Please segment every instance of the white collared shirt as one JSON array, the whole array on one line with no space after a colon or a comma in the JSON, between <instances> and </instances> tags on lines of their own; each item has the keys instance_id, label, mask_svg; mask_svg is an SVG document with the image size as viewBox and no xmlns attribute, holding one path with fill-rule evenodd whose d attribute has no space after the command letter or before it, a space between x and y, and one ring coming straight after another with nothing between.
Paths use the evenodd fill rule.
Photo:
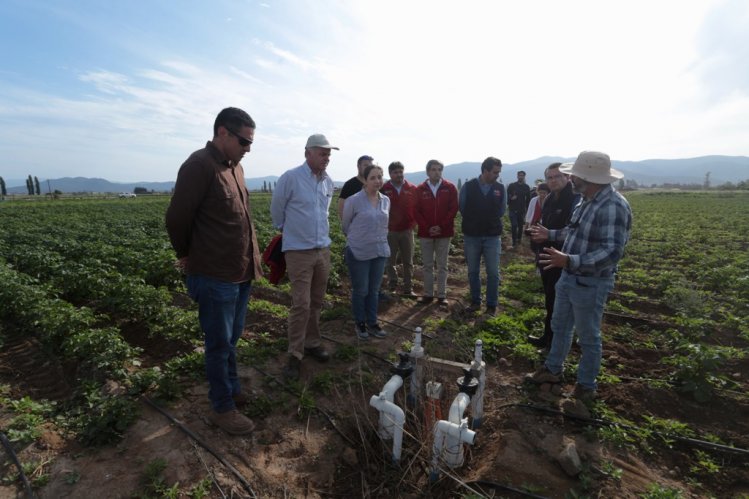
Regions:
<instances>
[{"instance_id":1,"label":"white collared shirt","mask_svg":"<svg viewBox=\"0 0 749 499\"><path fill-rule=\"evenodd\" d=\"M436 185L432 184L432 183L428 178L427 183L431 190L434 197L435 196L436 197L438 189L441 186L442 180L441 178Z\"/></svg>"},{"instance_id":2,"label":"white collared shirt","mask_svg":"<svg viewBox=\"0 0 749 499\"><path fill-rule=\"evenodd\" d=\"M330 247L331 242L329 235L329 210L333 194L333 182L325 171L319 177L313 173L306 162L300 166L287 171L279 179L273 192L271 204L271 214L273 225L283 231L282 250L303 250Z\"/></svg>"}]
</instances>

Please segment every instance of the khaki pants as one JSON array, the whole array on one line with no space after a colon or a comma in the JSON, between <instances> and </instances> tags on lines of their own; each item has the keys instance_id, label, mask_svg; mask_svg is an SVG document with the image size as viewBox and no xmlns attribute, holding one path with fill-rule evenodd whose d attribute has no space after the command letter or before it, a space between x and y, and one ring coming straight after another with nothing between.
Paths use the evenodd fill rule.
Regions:
<instances>
[{"instance_id":1,"label":"khaki pants","mask_svg":"<svg viewBox=\"0 0 749 499\"><path fill-rule=\"evenodd\" d=\"M288 321L288 352L299 359L304 357L304 348L313 348L321 345L319 325L319 320L327 285L330 269L330 248L325 248L305 250L292 250L284 252L288 276L291 282L291 290L292 304Z\"/></svg>"},{"instance_id":2,"label":"khaki pants","mask_svg":"<svg viewBox=\"0 0 749 499\"><path fill-rule=\"evenodd\" d=\"M434 267L436 262L437 272L437 298L446 298L446 291L448 264L447 266L448 254L451 238L420 238L423 267L423 278L424 288L423 295L429 297L434 297Z\"/></svg>"},{"instance_id":3,"label":"khaki pants","mask_svg":"<svg viewBox=\"0 0 749 499\"><path fill-rule=\"evenodd\" d=\"M413 231L409 229L404 231L389 232L387 238L391 254L386 267L388 278L388 286L391 291L395 291L397 286L398 278L396 268L398 255L400 255L403 267L403 293L408 293L412 291L413 251L414 240L413 235Z\"/></svg>"}]
</instances>

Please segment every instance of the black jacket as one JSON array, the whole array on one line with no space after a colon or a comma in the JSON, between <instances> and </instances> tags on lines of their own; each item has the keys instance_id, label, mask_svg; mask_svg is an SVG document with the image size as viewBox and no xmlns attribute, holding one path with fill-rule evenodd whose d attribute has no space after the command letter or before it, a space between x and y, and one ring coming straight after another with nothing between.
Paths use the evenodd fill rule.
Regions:
<instances>
[{"instance_id":1,"label":"black jacket","mask_svg":"<svg viewBox=\"0 0 749 499\"><path fill-rule=\"evenodd\" d=\"M571 181L556 196L553 192L545 199L542 212L541 224L548 229L562 229L569 223L573 209L579 200L579 196L573 193ZM560 250L563 245L563 241L558 241L544 243L544 247L553 247Z\"/></svg>"}]
</instances>

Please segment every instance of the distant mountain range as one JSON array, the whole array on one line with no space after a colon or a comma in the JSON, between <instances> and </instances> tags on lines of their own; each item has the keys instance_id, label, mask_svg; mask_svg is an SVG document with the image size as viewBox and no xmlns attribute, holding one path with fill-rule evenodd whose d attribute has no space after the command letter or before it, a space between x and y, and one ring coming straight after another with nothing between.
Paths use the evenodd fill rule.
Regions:
<instances>
[{"instance_id":1,"label":"distant mountain range","mask_svg":"<svg viewBox=\"0 0 749 499\"><path fill-rule=\"evenodd\" d=\"M720 156L716 155L684 159L655 159L639 161L613 161L613 167L623 172L626 179L634 180L642 186L669 184L704 184L706 172L710 172L710 183L714 186L729 182L736 183L743 180L749 180L749 156ZM85 192L109 193L132 192L137 187L156 192L171 192L175 182L145 182L117 183L98 178L66 177L57 179L40 179L41 189L44 193L57 190L64 193ZM538 178L543 178L543 171L552 162L573 162L574 158L545 156L533 160L503 165L501 180L506 184L515 181L517 171L522 170L526 171L529 184ZM464 162L445 166L443 177L455 183L475 177L480 173L480 162ZM257 190L276 181L279 176L267 176L246 179L249 190ZM8 194L26 194L25 179L6 179ZM426 177L425 172L412 172L404 175L411 183L422 183ZM335 184L340 187L348 178L336 179Z\"/></svg>"},{"instance_id":2,"label":"distant mountain range","mask_svg":"<svg viewBox=\"0 0 749 499\"><path fill-rule=\"evenodd\" d=\"M729 182L736 183L743 180L749 180L749 156L720 156L716 155L685 159L655 159L639 161L612 161L612 167L624 173L624 178L636 181L639 185L648 187L652 185L673 184L704 184L706 172L710 172L710 184L714 186ZM527 180L531 185L534 180L543 178L543 170L552 162L573 162L576 158L547 156L536 159L512 164L503 164L501 178L505 185L515 181L517 172L521 169L527 173ZM466 180L477 176L480 172L480 162L465 162L446 166L443 176L454 183L459 179ZM425 173L406 173L406 178L412 183L421 182L427 177Z\"/></svg>"}]
</instances>

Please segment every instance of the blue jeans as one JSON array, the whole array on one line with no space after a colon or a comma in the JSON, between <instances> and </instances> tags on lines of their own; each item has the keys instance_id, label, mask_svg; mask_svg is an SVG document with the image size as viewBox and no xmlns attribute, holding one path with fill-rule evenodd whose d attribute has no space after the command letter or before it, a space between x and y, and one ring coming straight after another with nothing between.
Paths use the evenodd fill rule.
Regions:
<instances>
[{"instance_id":1,"label":"blue jeans","mask_svg":"<svg viewBox=\"0 0 749 499\"><path fill-rule=\"evenodd\" d=\"M356 323L364 322L368 325L375 325L377 321L377 311L379 290L382 280L387 257L379 257L368 260L357 260L347 246L345 258L349 271L352 287L352 307L354 318Z\"/></svg>"},{"instance_id":2,"label":"blue jeans","mask_svg":"<svg viewBox=\"0 0 749 499\"><path fill-rule=\"evenodd\" d=\"M236 408L232 396L239 393L241 389L237 371L236 354L236 344L243 331L251 287L251 283L247 282L238 284L222 281L201 275L187 275L187 286L190 297L198 303L199 321L204 334L206 375L209 385L209 397L213 410L219 414Z\"/></svg>"},{"instance_id":3,"label":"blue jeans","mask_svg":"<svg viewBox=\"0 0 749 499\"><path fill-rule=\"evenodd\" d=\"M498 301L500 278L500 272L499 267L501 250L500 237L496 236L481 237L464 235L464 252L467 264L472 304L481 304L481 293L480 262L483 254L487 277L486 290L486 307L497 307Z\"/></svg>"},{"instance_id":4,"label":"blue jeans","mask_svg":"<svg viewBox=\"0 0 749 499\"><path fill-rule=\"evenodd\" d=\"M554 335L550 351L545 363L548 370L556 374L561 372L572 343L574 329L582 352L578 367L577 383L587 389L597 389L596 379L600 370L602 347L600 329L604 307L609 293L614 288L614 277L594 277L576 276L563 271L556 285L556 295L551 326Z\"/></svg>"}]
</instances>

